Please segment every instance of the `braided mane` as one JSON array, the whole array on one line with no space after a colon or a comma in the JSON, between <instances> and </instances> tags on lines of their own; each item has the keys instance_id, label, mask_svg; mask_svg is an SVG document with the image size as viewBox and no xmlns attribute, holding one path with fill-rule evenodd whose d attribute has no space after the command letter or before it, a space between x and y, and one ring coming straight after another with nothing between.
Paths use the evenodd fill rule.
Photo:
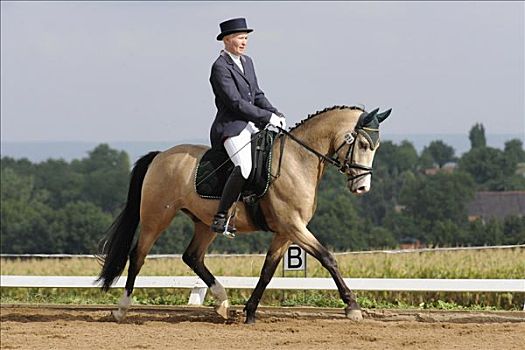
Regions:
<instances>
[{"instance_id":1,"label":"braided mane","mask_svg":"<svg viewBox=\"0 0 525 350\"><path fill-rule=\"evenodd\" d=\"M364 109L360 107L356 106L336 105L334 106L325 108L325 109L318 111L313 114L309 114L306 118L295 124L289 131L291 131L299 127L311 119L312 119L323 113L334 110L338 109L343 110L341 109L359 110L363 112L364 112Z\"/></svg>"}]
</instances>

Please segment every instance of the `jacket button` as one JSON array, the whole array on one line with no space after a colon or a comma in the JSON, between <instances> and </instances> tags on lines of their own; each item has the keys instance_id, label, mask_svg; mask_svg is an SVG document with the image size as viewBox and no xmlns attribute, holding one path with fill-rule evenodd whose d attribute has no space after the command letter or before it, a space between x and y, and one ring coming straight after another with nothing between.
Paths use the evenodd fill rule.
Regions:
<instances>
[{"instance_id":1,"label":"jacket button","mask_svg":"<svg viewBox=\"0 0 525 350\"><path fill-rule=\"evenodd\" d=\"M248 95L251 96L251 93L249 91Z\"/></svg>"}]
</instances>

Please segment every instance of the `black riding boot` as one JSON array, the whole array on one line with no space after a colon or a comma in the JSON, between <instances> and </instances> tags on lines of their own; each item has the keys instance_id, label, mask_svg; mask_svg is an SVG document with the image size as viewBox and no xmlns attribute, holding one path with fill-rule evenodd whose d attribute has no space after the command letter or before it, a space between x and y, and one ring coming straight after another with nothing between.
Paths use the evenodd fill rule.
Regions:
<instances>
[{"instance_id":1,"label":"black riding boot","mask_svg":"<svg viewBox=\"0 0 525 350\"><path fill-rule=\"evenodd\" d=\"M246 181L242 175L241 168L238 166L236 166L230 175L226 183L222 194L217 213L215 216L211 226L211 230L218 233L222 233L226 231L225 228L227 219L227 215L228 211L233 204L238 198L241 192ZM235 228L228 226L228 232L235 232Z\"/></svg>"}]
</instances>

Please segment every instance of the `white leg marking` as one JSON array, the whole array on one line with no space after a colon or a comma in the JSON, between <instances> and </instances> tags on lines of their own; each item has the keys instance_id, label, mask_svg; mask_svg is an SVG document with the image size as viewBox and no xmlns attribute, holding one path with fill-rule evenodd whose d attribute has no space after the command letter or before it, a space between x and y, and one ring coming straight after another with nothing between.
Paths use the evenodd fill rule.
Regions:
<instances>
[{"instance_id":1,"label":"white leg marking","mask_svg":"<svg viewBox=\"0 0 525 350\"><path fill-rule=\"evenodd\" d=\"M112 314L116 320L116 321L121 322L125 317L132 303L132 299L130 294L130 296L127 295L127 291L124 291L124 294L120 300L118 304L118 310L114 311L112 311Z\"/></svg>"},{"instance_id":2,"label":"white leg marking","mask_svg":"<svg viewBox=\"0 0 525 350\"><path fill-rule=\"evenodd\" d=\"M219 315L225 319L228 319L228 311L230 304L226 292L224 288L220 283L216 281L210 288L211 293L216 299L215 310Z\"/></svg>"}]
</instances>

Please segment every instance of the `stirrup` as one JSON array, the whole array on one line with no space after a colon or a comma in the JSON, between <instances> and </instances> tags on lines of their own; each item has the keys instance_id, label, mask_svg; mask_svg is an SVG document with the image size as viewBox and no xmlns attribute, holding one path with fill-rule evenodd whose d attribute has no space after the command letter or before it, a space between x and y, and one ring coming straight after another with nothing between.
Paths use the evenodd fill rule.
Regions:
<instances>
[{"instance_id":1,"label":"stirrup","mask_svg":"<svg viewBox=\"0 0 525 350\"><path fill-rule=\"evenodd\" d=\"M223 237L224 235L225 237L230 239L234 239L236 236L235 232L231 232L227 230L226 229L223 233Z\"/></svg>"},{"instance_id":2,"label":"stirrup","mask_svg":"<svg viewBox=\"0 0 525 350\"><path fill-rule=\"evenodd\" d=\"M223 214L219 214L215 215L214 219L210 227L211 231L215 232L216 233L221 233L226 237L230 238L234 238L236 230L235 227L229 225L230 219L232 217L225 218L227 217Z\"/></svg>"},{"instance_id":3,"label":"stirrup","mask_svg":"<svg viewBox=\"0 0 525 350\"><path fill-rule=\"evenodd\" d=\"M223 236L228 237L226 238L232 239L236 237L235 233L236 231L236 229L232 226L229 225L230 219L234 216L228 216L228 217L225 223L224 228Z\"/></svg>"}]
</instances>

